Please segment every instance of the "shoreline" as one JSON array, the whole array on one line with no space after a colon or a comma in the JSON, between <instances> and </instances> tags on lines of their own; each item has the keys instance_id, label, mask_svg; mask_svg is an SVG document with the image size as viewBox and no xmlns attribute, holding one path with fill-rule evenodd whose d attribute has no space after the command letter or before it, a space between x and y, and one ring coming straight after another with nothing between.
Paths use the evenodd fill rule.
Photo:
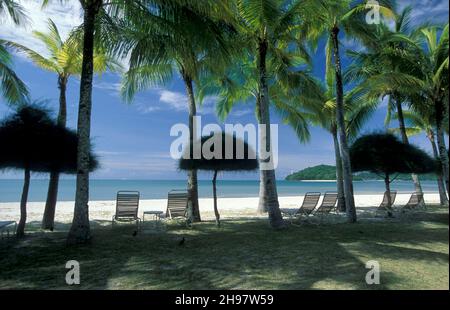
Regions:
<instances>
[{"instance_id":1,"label":"shoreline","mask_svg":"<svg viewBox=\"0 0 450 310\"><path fill-rule=\"evenodd\" d=\"M256 212L258 204L258 197L249 197L245 198L218 198L218 207L221 217L260 217ZM108 220L110 221L115 211L115 200L103 200L89 202L89 215L91 220ZM20 216L20 202L2 202L0 205L0 220L4 221L9 220L18 221ZM383 198L383 194L359 194L354 196L357 209L373 208L379 206ZM62 201L57 204L56 211L55 222L66 223L71 222L73 215L74 205L74 201ZM166 211L167 199L140 199L139 214L141 218L144 211ZM29 202L27 205L27 222L41 221L43 214L45 202ZM200 211L203 219L210 219L214 218L213 205L213 198L199 198ZM303 200L303 195L298 196L279 196L280 208L290 208L294 209L299 207ZM439 193L425 193L424 197L426 204L439 204ZM404 194L398 193L395 201L394 206L402 206L406 204L411 194Z\"/></svg>"}]
</instances>

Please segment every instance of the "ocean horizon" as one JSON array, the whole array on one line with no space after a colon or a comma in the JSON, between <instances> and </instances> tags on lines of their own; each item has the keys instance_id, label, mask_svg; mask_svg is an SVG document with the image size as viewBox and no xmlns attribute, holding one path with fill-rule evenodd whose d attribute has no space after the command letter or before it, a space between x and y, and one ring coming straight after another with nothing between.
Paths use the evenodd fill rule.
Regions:
<instances>
[{"instance_id":1,"label":"ocean horizon","mask_svg":"<svg viewBox=\"0 0 450 310\"><path fill-rule=\"evenodd\" d=\"M185 189L187 184L186 180L139 180L117 179L90 179L90 201L109 200L115 200L117 191L122 190L136 190L140 192L142 199L162 199L167 198L167 193L173 189ZM279 197L303 195L307 192L317 192L336 191L336 182L331 180L293 181L277 180L277 189ZM219 198L230 198L259 197L259 180L218 180L217 187ZM23 180L15 179L0 179L0 202L20 202ZM48 179L31 179L28 201L33 202L41 202L46 200L48 184ZM354 188L355 194L383 194L385 190L384 181L371 180L369 181L354 181ZM75 179L60 179L58 201L75 201ZM391 186L391 190L396 190L400 193L410 193L415 191L412 181L394 181ZM210 180L199 180L199 198L212 198L212 188ZM421 181L423 191L427 193L438 193L437 181Z\"/></svg>"}]
</instances>

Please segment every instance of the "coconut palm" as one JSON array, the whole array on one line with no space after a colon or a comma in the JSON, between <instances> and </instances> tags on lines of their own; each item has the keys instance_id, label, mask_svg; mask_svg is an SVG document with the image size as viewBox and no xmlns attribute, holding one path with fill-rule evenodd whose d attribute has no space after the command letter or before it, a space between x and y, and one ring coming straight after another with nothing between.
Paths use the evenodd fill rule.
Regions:
<instances>
[{"instance_id":1,"label":"coconut palm","mask_svg":"<svg viewBox=\"0 0 450 310\"><path fill-rule=\"evenodd\" d=\"M79 0L83 10L83 23L80 29L83 45L83 56L80 83L80 94L77 133L79 138L78 159L78 168L74 216L68 238L68 243L84 243L90 239L89 213L88 205L89 195L89 165L90 131L92 103L92 82L93 76L94 42L104 47L107 51L118 43L116 34L120 31L122 22L133 20L137 23L144 21L149 28L149 33L165 24L159 13L163 7L167 16L177 17L172 7L182 4L189 4L201 9L204 5L204 1L176 0L120 0L112 2L104 0ZM52 0L43 0L43 5L49 4ZM54 0L60 2L65 0Z\"/></svg>"},{"instance_id":2,"label":"coconut palm","mask_svg":"<svg viewBox=\"0 0 450 310\"><path fill-rule=\"evenodd\" d=\"M422 89L424 85L417 76L421 72L417 64L419 60L417 50L418 46L413 37L412 31L409 26L410 14L411 9L407 7L400 14L396 14L393 28L391 30L386 24L379 24L369 39L366 35L365 45L369 47L367 51L351 51L348 53L353 61L352 65L348 68L346 79L354 81L363 81L359 88L366 92L368 97L372 98L376 98L388 96L388 115L392 109L395 109L398 117L400 132L403 143L410 143L406 131L405 122L403 114L403 105L412 105L410 95L412 90ZM413 173L412 178L417 193L422 193L422 188L418 176Z\"/></svg>"},{"instance_id":3,"label":"coconut palm","mask_svg":"<svg viewBox=\"0 0 450 310\"><path fill-rule=\"evenodd\" d=\"M449 91L449 23L442 27L433 26L423 27L417 31L419 38L425 47L417 50L421 56L418 65L419 74L415 74L423 85L423 88L411 88L413 94L411 100L413 105L426 110L429 108L433 111L436 130L436 135L439 152L439 156L443 170L443 174L446 184L447 192L449 192L449 159L447 149L445 143L445 132L448 132L448 121L449 113L448 109Z\"/></svg>"},{"instance_id":4,"label":"coconut palm","mask_svg":"<svg viewBox=\"0 0 450 310\"><path fill-rule=\"evenodd\" d=\"M302 143L309 141L310 137L308 122L309 118L323 100L316 97L320 96L320 88L309 72L301 70L294 71L295 64L303 63L302 59L295 53L284 52L283 56L284 66L290 61L290 66L281 69L276 59L271 59L267 65L267 75L271 77L268 82L270 105L279 116L283 122L290 125ZM242 58L234 60L223 75L207 75L202 83L202 87L199 92L200 103L205 95L214 95L219 98L216 104L216 113L220 120L224 121L232 111L234 107L240 104L255 104L255 116L259 121L259 107L257 103L259 99L258 82L258 70L252 60ZM258 209L259 213L267 212L268 205L260 198ZM260 195L266 193L263 189L263 182L260 186Z\"/></svg>"},{"instance_id":5,"label":"coconut palm","mask_svg":"<svg viewBox=\"0 0 450 310\"><path fill-rule=\"evenodd\" d=\"M0 39L0 82L1 80L0 88L4 98L10 104L17 104L27 102L28 91L26 86L16 74L12 68L12 58L4 41ZM0 0L0 25L8 16L17 25L21 25L25 23L27 19L25 12L22 6L15 1L9 0Z\"/></svg>"},{"instance_id":6,"label":"coconut palm","mask_svg":"<svg viewBox=\"0 0 450 310\"><path fill-rule=\"evenodd\" d=\"M24 182L22 196L20 206L21 215L17 231L18 238L24 236L24 229L26 221L26 207L31 174L32 171L39 172L45 172L54 171L72 173L76 173L77 169L77 160L76 155L78 139L75 133L55 123L50 117L47 111L33 105L23 105L14 113L1 122L0 129L0 144L6 146L0 155L0 169L24 169ZM94 169L98 164L95 158L91 162L90 170ZM90 158L94 158L92 154Z\"/></svg>"},{"instance_id":7,"label":"coconut palm","mask_svg":"<svg viewBox=\"0 0 450 310\"><path fill-rule=\"evenodd\" d=\"M217 204L217 194L216 183L218 173L222 171L252 171L258 169L258 162L256 158L256 152L250 147L248 143L228 134L217 132L208 136L202 137L198 143L201 145L202 149L209 146L209 150L214 156L211 158L207 157L202 153L201 159L193 159L193 153L192 148L185 149L185 153L179 161L179 168L183 170L198 170L213 171L212 185L213 187L214 209L217 227L220 227L220 216ZM230 141L233 148L231 152L225 148L230 145L226 140ZM240 157L238 150L242 152ZM232 156L226 156L231 153Z\"/></svg>"},{"instance_id":8,"label":"coconut palm","mask_svg":"<svg viewBox=\"0 0 450 310\"><path fill-rule=\"evenodd\" d=\"M226 26L219 18L219 3L205 1L200 7L188 3L171 8L176 11L176 19L166 14L163 7L160 14L165 23L162 27L155 26L152 20L146 21L132 21L124 24L119 49L122 53L130 55L130 67L124 77L123 86L123 93L125 100L131 101L136 93L147 89L155 85L164 85L171 80L175 74L179 74L185 86L189 113L189 125L190 133L189 144L192 145L194 138L194 119L197 109L194 91L194 85L198 83L201 75L205 72L215 70L227 63L228 51L223 44ZM198 202L197 172L194 168L188 171L188 188L193 214L193 221L201 221ZM147 30L153 27L153 31Z\"/></svg>"},{"instance_id":9,"label":"coconut palm","mask_svg":"<svg viewBox=\"0 0 450 310\"><path fill-rule=\"evenodd\" d=\"M316 125L318 125L329 132L332 135L335 152L336 174L338 197L338 210L345 212L346 210L342 164L336 119L336 98L334 92L334 79L330 79L327 88L323 90L323 97L325 100L316 112L308 115L308 118ZM360 96L357 92L348 92L344 98L345 118L347 138L352 141L359 133L363 125L376 109L378 105L378 100L370 100L364 96Z\"/></svg>"},{"instance_id":10,"label":"coconut palm","mask_svg":"<svg viewBox=\"0 0 450 310\"><path fill-rule=\"evenodd\" d=\"M433 155L438 162L439 160L439 152L436 143L436 136L434 123L435 119L429 109L426 111L422 111L420 114L416 111L408 110L403 113L405 119L410 126L406 127L406 132L408 136L412 136L424 133L428 139L432 147ZM437 182L439 191L441 205L448 206L449 202L446 193L445 184L441 173L436 174L438 178ZM401 129L398 128L391 128L389 131L396 133Z\"/></svg>"},{"instance_id":11,"label":"coconut palm","mask_svg":"<svg viewBox=\"0 0 450 310\"><path fill-rule=\"evenodd\" d=\"M274 167L270 162L273 158L271 143L270 126L270 104L282 106L283 119L295 113L299 116L291 123L296 122L295 129L297 133L304 138L308 138L308 133L305 126L306 122L298 122L302 117L298 111L298 106L288 101L289 97L300 89L306 90L310 82L305 73L295 66L302 66L309 57L304 45L304 40L298 39L302 36L301 20L300 16L304 15L306 9L301 1L293 1L287 4L282 1L272 0L255 1L251 0L238 0L231 2L229 7L235 19L235 25L238 35L231 43L235 50L242 51L237 59L233 61L234 66L217 79L218 83L213 83L211 90L218 93L221 98L217 106L218 114L223 116L227 114L235 103L242 102L255 102L256 117L261 128L265 129L265 134L259 136L261 149L268 153L268 159L259 157L260 165L260 190L258 211L268 211L271 226L275 228L281 228L285 226L279 207ZM288 110L293 113L284 114Z\"/></svg>"},{"instance_id":12,"label":"coconut palm","mask_svg":"<svg viewBox=\"0 0 450 310\"><path fill-rule=\"evenodd\" d=\"M151 5L160 3L163 1L139 0L119 0L112 3L104 0L80 0L83 12L83 23L80 29L83 45L83 55L81 68L80 87L80 94L78 116L77 134L79 139L77 163L78 163L74 215L71 228L68 235L68 243L86 243L90 238L89 211L88 205L89 197L90 134L92 103L92 85L94 70L94 58L95 44L100 44L105 47L106 52L108 45L108 34L113 34L118 30L115 28L117 19L127 19L131 18L142 19L142 12L148 9L152 9ZM51 2L51 0L43 0L43 6ZM64 0L54 0L60 2L64 2Z\"/></svg>"},{"instance_id":13,"label":"coconut palm","mask_svg":"<svg viewBox=\"0 0 450 310\"><path fill-rule=\"evenodd\" d=\"M313 36L320 34L324 34L327 39L325 50L326 60L326 79L329 80L334 76L336 87L336 123L339 136L340 148L340 152L342 160L345 198L347 215L349 222L356 222L356 212L353 193L352 176L351 164L345 124L344 91L344 84L342 74L342 70L340 50L340 33L343 29L349 38L360 38L367 35L367 26L364 18L366 10L365 3L355 2L351 0L333 1L335 0L321 0L319 1L313 1L320 7L309 15L312 24L311 29L315 29L309 33ZM380 1L379 11L384 15L389 16L392 14L390 1Z\"/></svg>"},{"instance_id":14,"label":"coconut palm","mask_svg":"<svg viewBox=\"0 0 450 310\"><path fill-rule=\"evenodd\" d=\"M26 54L33 62L37 66L45 70L55 73L58 77L57 81L57 85L59 89L59 109L57 121L60 126L65 127L67 118L66 90L70 77L81 75L82 55L82 46L79 38L72 33L66 40L62 39L57 27L53 21L49 18L48 23L48 33L33 31L33 37L42 42L49 54L49 56L42 55L32 49L20 44L12 42L8 42L9 45ZM42 228L47 229L53 229L54 220L58 189L59 177L59 173L55 171L50 173L50 178L48 192L42 224ZM93 69L94 73L101 73L107 70L112 71L119 71L120 65L117 61L103 52L99 47L94 50Z\"/></svg>"}]
</instances>

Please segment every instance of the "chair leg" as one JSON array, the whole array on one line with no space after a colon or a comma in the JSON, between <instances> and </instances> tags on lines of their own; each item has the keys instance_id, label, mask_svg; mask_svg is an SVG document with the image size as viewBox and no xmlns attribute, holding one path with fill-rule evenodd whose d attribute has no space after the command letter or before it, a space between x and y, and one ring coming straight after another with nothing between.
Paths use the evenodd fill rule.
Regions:
<instances>
[{"instance_id":1,"label":"chair leg","mask_svg":"<svg viewBox=\"0 0 450 310\"><path fill-rule=\"evenodd\" d=\"M140 218L137 218L136 222L137 224L137 231L140 231L141 229L141 225L142 227Z\"/></svg>"}]
</instances>

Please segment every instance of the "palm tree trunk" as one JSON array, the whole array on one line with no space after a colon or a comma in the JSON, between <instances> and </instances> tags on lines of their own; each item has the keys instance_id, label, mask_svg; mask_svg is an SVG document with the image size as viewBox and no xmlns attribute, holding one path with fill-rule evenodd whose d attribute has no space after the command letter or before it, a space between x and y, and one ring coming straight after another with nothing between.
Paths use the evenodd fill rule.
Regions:
<instances>
[{"instance_id":1,"label":"palm tree trunk","mask_svg":"<svg viewBox=\"0 0 450 310\"><path fill-rule=\"evenodd\" d=\"M286 224L283 219L279 206L275 174L275 169L266 169L269 160L273 160L273 156L271 146L270 123L269 98L267 80L266 61L268 46L268 42L265 40L260 40L258 47L258 60L257 60L259 75L259 101L257 99L259 115L259 122L265 129L265 135L260 133L259 138L260 149L265 148L266 152L270 157L266 159L259 157L260 163L260 184L259 203L258 210L261 211L267 210L271 227L278 229L286 227Z\"/></svg>"},{"instance_id":2,"label":"palm tree trunk","mask_svg":"<svg viewBox=\"0 0 450 310\"><path fill-rule=\"evenodd\" d=\"M59 180L59 170L51 171L48 190L47 197L42 223L42 228L44 229L53 230L54 226L54 221L57 199ZM59 76L58 81L58 86L60 90L59 107L58 120L57 118L58 125L62 127L66 127L67 113L66 94L67 82L67 78L64 76Z\"/></svg>"},{"instance_id":3,"label":"palm tree trunk","mask_svg":"<svg viewBox=\"0 0 450 310\"><path fill-rule=\"evenodd\" d=\"M339 142L337 134L337 128L333 128L335 129L332 129L332 133L334 144L335 151L336 173L336 177L338 196L338 202L337 209L341 212L345 212L346 210L345 201L344 184L343 177L342 164L342 160L340 154L340 149Z\"/></svg>"},{"instance_id":4,"label":"palm tree trunk","mask_svg":"<svg viewBox=\"0 0 450 310\"><path fill-rule=\"evenodd\" d=\"M25 168L24 175L24 181L22 194L21 198L20 209L20 219L19 223L17 227L17 231L16 233L18 238L20 238L24 236L24 232L27 216L27 210L26 208L28 196L30 181L30 170L27 168Z\"/></svg>"},{"instance_id":5,"label":"palm tree trunk","mask_svg":"<svg viewBox=\"0 0 450 310\"><path fill-rule=\"evenodd\" d=\"M89 198L89 181L90 159L90 130L91 120L92 98L93 66L94 40L94 29L96 17L102 4L101 0L81 1L84 12L84 22L83 27L84 33L82 71L80 85L80 95L78 119L77 133L78 139L77 165L76 195L73 221L66 241L71 244L76 243L84 243L90 240L90 235L89 212L88 206Z\"/></svg>"},{"instance_id":6,"label":"palm tree trunk","mask_svg":"<svg viewBox=\"0 0 450 310\"><path fill-rule=\"evenodd\" d=\"M189 114L190 146L193 151L194 135L194 118L196 115L196 106L194 94L193 89L193 83L191 78L182 70L181 74L183 78L185 85L186 91L188 96ZM188 173L188 186L189 198L192 204L192 222L200 222L201 218L199 209L198 194L198 185L197 170L190 170Z\"/></svg>"},{"instance_id":7,"label":"palm tree trunk","mask_svg":"<svg viewBox=\"0 0 450 310\"><path fill-rule=\"evenodd\" d=\"M437 180L440 198L440 204L443 206L449 206L449 202L446 193L446 191L442 174L442 172L437 174L438 179ZM427 136L432 146L433 153L434 157L440 164L438 150L436 145L434 132L431 130L427 132Z\"/></svg>"},{"instance_id":8,"label":"palm tree trunk","mask_svg":"<svg viewBox=\"0 0 450 310\"><path fill-rule=\"evenodd\" d=\"M387 205L388 212L388 216L391 217L392 215L391 209L392 209L391 193L390 188L390 181L389 174L385 174L385 178L384 180L387 194L388 206Z\"/></svg>"},{"instance_id":9,"label":"palm tree trunk","mask_svg":"<svg viewBox=\"0 0 450 310\"><path fill-rule=\"evenodd\" d=\"M354 200L351 164L349 148L348 146L346 128L344 114L344 101L343 97L344 95L341 65L339 50L339 43L338 39L339 29L336 25L331 32L332 37L334 57L336 76L336 116L338 132L339 132L340 152L342 160L343 175L346 210L348 222L352 223L356 222L357 218Z\"/></svg>"},{"instance_id":10,"label":"palm tree trunk","mask_svg":"<svg viewBox=\"0 0 450 310\"><path fill-rule=\"evenodd\" d=\"M213 187L214 208L214 211L216 219L216 223L219 228L220 226L220 215L218 211L217 202L217 194L216 187L217 173L217 169L214 173L212 181Z\"/></svg>"},{"instance_id":11,"label":"palm tree trunk","mask_svg":"<svg viewBox=\"0 0 450 310\"><path fill-rule=\"evenodd\" d=\"M445 142L444 129L443 131L442 125L437 127L437 142L439 150L439 155L440 161L442 164L443 170L443 174L446 186L447 192L450 196L449 183L449 159L447 149Z\"/></svg>"},{"instance_id":12,"label":"palm tree trunk","mask_svg":"<svg viewBox=\"0 0 450 310\"><path fill-rule=\"evenodd\" d=\"M409 144L409 140L406 132L406 128L404 118L401 102L399 100L395 99L396 106L397 110L399 125L401 135L402 139L402 143ZM415 191L418 193L423 194L422 188L420 182L418 175L413 173L411 176L415 187ZM423 203L422 201L421 204Z\"/></svg>"},{"instance_id":13,"label":"palm tree trunk","mask_svg":"<svg viewBox=\"0 0 450 310\"><path fill-rule=\"evenodd\" d=\"M450 197L449 182L449 158L445 142L444 127L443 129L444 123L445 115L448 114L448 110L441 100L435 100L435 108L436 128L437 142L439 151L439 155L440 161L442 165L443 171L443 175L447 192Z\"/></svg>"}]
</instances>

